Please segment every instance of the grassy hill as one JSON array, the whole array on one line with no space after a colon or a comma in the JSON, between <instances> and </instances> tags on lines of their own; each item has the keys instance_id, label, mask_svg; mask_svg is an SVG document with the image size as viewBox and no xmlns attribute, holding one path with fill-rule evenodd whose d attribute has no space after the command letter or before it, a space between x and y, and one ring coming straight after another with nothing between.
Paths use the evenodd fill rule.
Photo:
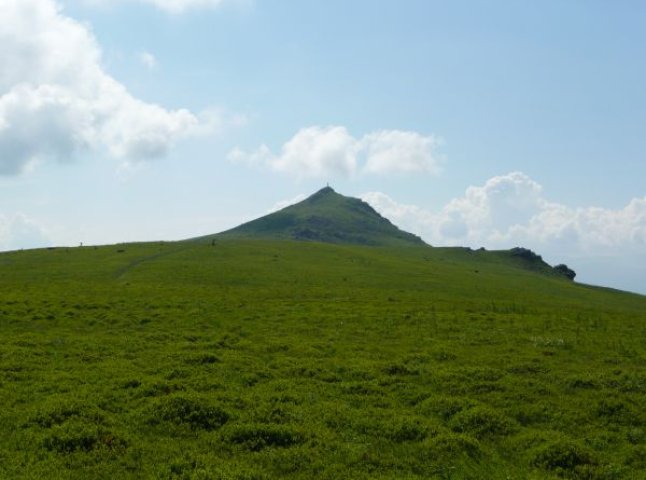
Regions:
<instances>
[{"instance_id":1,"label":"grassy hill","mask_svg":"<svg viewBox=\"0 0 646 480\"><path fill-rule=\"evenodd\" d=\"M401 230L379 214L368 204L359 199L340 195L327 186L303 201L220 234L200 238L207 239L216 237L247 238L287 239L343 244L355 244L377 246L421 245L425 244L419 237Z\"/></svg>"},{"instance_id":2,"label":"grassy hill","mask_svg":"<svg viewBox=\"0 0 646 480\"><path fill-rule=\"evenodd\" d=\"M0 471L0 478L338 479L515 478L645 479L646 459L646 297L577 284L542 268L528 268L525 259L510 252L490 252L419 245L372 247L283 240L237 238L224 235L214 241L134 244L0 253Z\"/></svg>"}]
</instances>

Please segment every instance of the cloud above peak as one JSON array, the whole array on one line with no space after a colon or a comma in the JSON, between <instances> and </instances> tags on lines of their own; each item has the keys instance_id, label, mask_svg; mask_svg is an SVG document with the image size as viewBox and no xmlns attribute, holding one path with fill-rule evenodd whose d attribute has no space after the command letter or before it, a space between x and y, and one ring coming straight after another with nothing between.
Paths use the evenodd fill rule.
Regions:
<instances>
[{"instance_id":1,"label":"cloud above peak","mask_svg":"<svg viewBox=\"0 0 646 480\"><path fill-rule=\"evenodd\" d=\"M5 0L0 3L0 79L0 174L9 175L21 173L35 163L52 159L64 162L73 160L79 152L88 151L104 152L125 162L162 156L180 139L203 132L205 125L199 117L186 109L170 110L158 105L142 101L131 95L126 88L103 70L101 63L101 49L88 27L63 14L57 2L53 0Z\"/></svg>"},{"instance_id":2,"label":"cloud above peak","mask_svg":"<svg viewBox=\"0 0 646 480\"><path fill-rule=\"evenodd\" d=\"M424 136L416 132L395 130L382 130L365 135L360 142L361 146L365 151L366 159L364 170L368 173L384 174L393 173L423 173L438 174L440 170L441 159L436 153L437 148L442 144L436 136Z\"/></svg>"},{"instance_id":3,"label":"cloud above peak","mask_svg":"<svg viewBox=\"0 0 646 480\"><path fill-rule=\"evenodd\" d=\"M311 126L300 130L289 140L284 143L279 154L275 154L265 145L249 152L236 148L228 154L229 161L259 167L268 167L273 170L298 178L351 177L360 174L394 174L423 173L438 174L441 169L442 157L436 152L441 142L433 135L425 136L413 131L389 130L382 130L369 133L360 138L353 137L344 126Z\"/></svg>"}]
</instances>

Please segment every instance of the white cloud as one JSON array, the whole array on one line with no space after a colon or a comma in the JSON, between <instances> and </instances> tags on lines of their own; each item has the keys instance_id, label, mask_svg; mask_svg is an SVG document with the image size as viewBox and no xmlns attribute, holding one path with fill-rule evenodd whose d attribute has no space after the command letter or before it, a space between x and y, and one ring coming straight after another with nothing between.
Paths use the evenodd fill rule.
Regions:
<instances>
[{"instance_id":1,"label":"white cloud","mask_svg":"<svg viewBox=\"0 0 646 480\"><path fill-rule=\"evenodd\" d=\"M481 187L472 186L468 187L464 197L452 200L444 209L440 226L445 232L457 228L464 228L468 231L470 236L477 238L486 234L492 236L499 235L514 225L521 224L540 211L544 202L541 196L543 187L519 171L508 174L491 178Z\"/></svg>"},{"instance_id":2,"label":"white cloud","mask_svg":"<svg viewBox=\"0 0 646 480\"><path fill-rule=\"evenodd\" d=\"M0 5L0 111L0 174L14 174L22 172L35 162L50 159L69 161L80 151L91 150L106 151L111 155L126 161L163 155L180 139L200 133L206 125L195 115L187 110L168 110L158 105L144 102L132 96L125 87L107 74L101 66L101 50L88 27L64 15L55 0L1 0Z\"/></svg>"},{"instance_id":3,"label":"white cloud","mask_svg":"<svg viewBox=\"0 0 646 480\"><path fill-rule=\"evenodd\" d=\"M440 142L435 136L424 136L416 132L393 130L384 130L370 133L360 138L355 138L342 126L313 126L300 130L282 146L280 154L274 154L265 144L250 153L237 148L231 151L228 157L232 162L255 166L267 166L274 170L300 178L307 177L349 177L358 174L423 173L439 174L441 160L436 151Z\"/></svg>"},{"instance_id":4,"label":"white cloud","mask_svg":"<svg viewBox=\"0 0 646 480\"><path fill-rule=\"evenodd\" d=\"M155 56L151 53L146 51L143 51L139 53L138 57L141 63L146 67L150 69L154 69L158 66L158 62Z\"/></svg>"},{"instance_id":5,"label":"white cloud","mask_svg":"<svg viewBox=\"0 0 646 480\"><path fill-rule=\"evenodd\" d=\"M269 148L263 144L257 150L250 152L246 152L236 147L228 153L227 158L231 163L244 165L250 167L256 167L264 165L270 162L273 156Z\"/></svg>"},{"instance_id":6,"label":"white cloud","mask_svg":"<svg viewBox=\"0 0 646 480\"><path fill-rule=\"evenodd\" d=\"M139 0L140 2L150 4L156 6L156 7L171 13L181 13L192 8L213 8L221 6L224 2L224 0Z\"/></svg>"},{"instance_id":7,"label":"white cloud","mask_svg":"<svg viewBox=\"0 0 646 480\"><path fill-rule=\"evenodd\" d=\"M291 174L296 176L317 177L332 175L349 176L356 171L358 147L357 141L350 135L344 127L310 127L301 130L290 140L283 145L281 155L270 158L269 163L274 170Z\"/></svg>"},{"instance_id":8,"label":"white cloud","mask_svg":"<svg viewBox=\"0 0 646 480\"><path fill-rule=\"evenodd\" d=\"M366 172L382 174L402 172L407 173L430 173L435 174L439 173L441 160L436 154L436 150L441 142L434 136L423 136L416 132L393 130L388 131L383 130L366 135L361 142L365 149L367 158L364 168Z\"/></svg>"},{"instance_id":9,"label":"white cloud","mask_svg":"<svg viewBox=\"0 0 646 480\"><path fill-rule=\"evenodd\" d=\"M624 208L612 209L596 207L569 207L546 198L541 185L520 172L490 178L482 186L469 186L463 196L452 200L437 211L400 203L382 192L365 193L362 198L400 227L419 235L430 244L438 246L463 246L499 249L521 246L533 249L553 263L566 262L578 271L582 268L580 278L585 281L644 292L643 282L646 272L643 268L646 257L646 197L632 199Z\"/></svg>"},{"instance_id":10,"label":"white cloud","mask_svg":"<svg viewBox=\"0 0 646 480\"><path fill-rule=\"evenodd\" d=\"M0 215L0 251L20 249L21 248L36 248L49 246L51 242L45 230L31 219L21 214L17 214L10 216Z\"/></svg>"},{"instance_id":11,"label":"white cloud","mask_svg":"<svg viewBox=\"0 0 646 480\"><path fill-rule=\"evenodd\" d=\"M451 200L437 212L412 205L400 204L382 192L367 193L361 197L368 202L377 210L401 226L419 234L432 245L462 245L474 247L508 248L517 245L524 245L537 248L548 247L554 250L578 255L599 254L614 254L629 251L643 251L646 246L646 197L634 199L623 208L617 210L594 207L573 208L549 200L544 196L542 186L523 173L515 172L491 178L481 186L471 186L467 188L464 196Z\"/></svg>"},{"instance_id":12,"label":"white cloud","mask_svg":"<svg viewBox=\"0 0 646 480\"><path fill-rule=\"evenodd\" d=\"M435 217L432 213L418 206L399 203L386 194L381 192L369 192L360 197L381 214L392 221L398 226L406 230L421 236L423 232L425 234L433 223Z\"/></svg>"},{"instance_id":13,"label":"white cloud","mask_svg":"<svg viewBox=\"0 0 646 480\"><path fill-rule=\"evenodd\" d=\"M214 9L225 5L223 4L248 2L252 0L85 0L86 3L98 5L108 5L116 3L136 2L153 6L168 13L175 14L180 14L193 9Z\"/></svg>"}]
</instances>

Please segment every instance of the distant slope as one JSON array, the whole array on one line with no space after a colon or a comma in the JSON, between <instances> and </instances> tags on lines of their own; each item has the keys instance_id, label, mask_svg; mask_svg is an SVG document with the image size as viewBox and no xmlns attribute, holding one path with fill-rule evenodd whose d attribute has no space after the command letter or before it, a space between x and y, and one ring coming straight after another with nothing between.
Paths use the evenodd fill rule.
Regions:
<instances>
[{"instance_id":1,"label":"distant slope","mask_svg":"<svg viewBox=\"0 0 646 480\"><path fill-rule=\"evenodd\" d=\"M401 230L379 214L368 204L360 199L348 197L338 194L331 187L326 187L301 202L216 235L201 237L196 240L230 237L278 239L286 239L341 244L351 244L375 246L391 246L426 245L419 237Z\"/></svg>"},{"instance_id":2,"label":"distant slope","mask_svg":"<svg viewBox=\"0 0 646 480\"><path fill-rule=\"evenodd\" d=\"M330 292L348 298L365 295L376 302L389 304L388 298L406 299L412 307L420 298L439 306L458 304L462 310L489 311L492 304L524 306L552 312L566 310L604 312L621 311L646 312L646 296L575 283L560 275L551 272L551 268L540 259L528 260L514 250L500 251L475 250L459 247L432 247L426 246L372 247L274 239L241 238L221 236L215 244L198 242L156 242L68 248L64 247L0 253L0 296L7 302L16 293L37 295L43 285L52 284L62 294L67 287L78 284L81 292L89 297L104 289L138 288L201 289L211 291L243 289L251 298L263 291L272 299L292 300L297 297L315 299L327 298Z\"/></svg>"}]
</instances>

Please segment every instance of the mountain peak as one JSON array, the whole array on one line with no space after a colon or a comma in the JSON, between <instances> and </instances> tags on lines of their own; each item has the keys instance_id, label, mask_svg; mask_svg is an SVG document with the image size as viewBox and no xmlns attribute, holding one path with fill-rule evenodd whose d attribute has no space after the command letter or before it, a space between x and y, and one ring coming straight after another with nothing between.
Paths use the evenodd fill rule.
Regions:
<instances>
[{"instance_id":1,"label":"mountain peak","mask_svg":"<svg viewBox=\"0 0 646 480\"><path fill-rule=\"evenodd\" d=\"M306 200L313 201L333 196L342 196L336 192L333 188L328 185L327 186L319 190L307 198Z\"/></svg>"},{"instance_id":2,"label":"mountain peak","mask_svg":"<svg viewBox=\"0 0 646 480\"><path fill-rule=\"evenodd\" d=\"M327 186L321 189L313 195L323 194L327 194L336 193L336 192L331 186L330 188L329 183Z\"/></svg>"},{"instance_id":3,"label":"mountain peak","mask_svg":"<svg viewBox=\"0 0 646 480\"><path fill-rule=\"evenodd\" d=\"M424 245L423 241L417 236L401 230L377 212L368 204L360 199L341 195L328 185L300 202L217 235L231 237L247 237L286 239L342 244L355 244L379 246L412 245Z\"/></svg>"}]
</instances>

